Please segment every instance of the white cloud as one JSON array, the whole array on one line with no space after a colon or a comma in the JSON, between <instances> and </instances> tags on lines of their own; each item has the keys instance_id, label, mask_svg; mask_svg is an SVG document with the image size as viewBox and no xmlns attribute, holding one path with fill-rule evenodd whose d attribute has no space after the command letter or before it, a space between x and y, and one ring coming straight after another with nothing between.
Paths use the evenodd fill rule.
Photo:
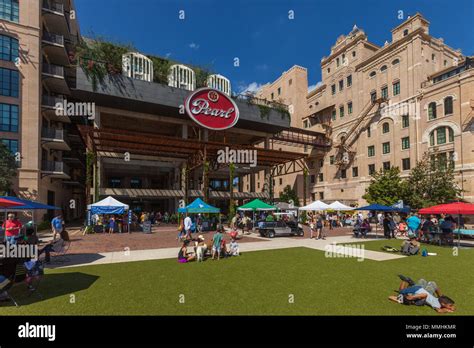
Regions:
<instances>
[{"instance_id":1,"label":"white cloud","mask_svg":"<svg viewBox=\"0 0 474 348\"><path fill-rule=\"evenodd\" d=\"M256 82L252 82L249 84L243 84L239 86L239 94L244 94L249 93L254 94L264 85Z\"/></svg>"},{"instance_id":2,"label":"white cloud","mask_svg":"<svg viewBox=\"0 0 474 348\"><path fill-rule=\"evenodd\" d=\"M310 92L315 89L321 86L322 84L322 82L320 81L316 83L317 84L311 85L308 87L308 92Z\"/></svg>"},{"instance_id":3,"label":"white cloud","mask_svg":"<svg viewBox=\"0 0 474 348\"><path fill-rule=\"evenodd\" d=\"M200 45L193 42L188 45L191 49L195 49L195 50L199 49Z\"/></svg>"},{"instance_id":4,"label":"white cloud","mask_svg":"<svg viewBox=\"0 0 474 348\"><path fill-rule=\"evenodd\" d=\"M165 57L168 58L173 54L171 52L167 52L169 53L166 53Z\"/></svg>"}]
</instances>

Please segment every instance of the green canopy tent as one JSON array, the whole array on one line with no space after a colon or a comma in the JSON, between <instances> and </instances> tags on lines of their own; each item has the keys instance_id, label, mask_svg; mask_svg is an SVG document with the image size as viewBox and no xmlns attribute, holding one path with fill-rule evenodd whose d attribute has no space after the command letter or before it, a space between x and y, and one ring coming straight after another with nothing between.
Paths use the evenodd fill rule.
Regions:
<instances>
[{"instance_id":1,"label":"green canopy tent","mask_svg":"<svg viewBox=\"0 0 474 348\"><path fill-rule=\"evenodd\" d=\"M253 225L255 225L255 211L270 211L277 210L277 208L258 199L254 199L254 200L243 205L237 208L237 210L242 211L252 211L253 213Z\"/></svg>"}]
</instances>

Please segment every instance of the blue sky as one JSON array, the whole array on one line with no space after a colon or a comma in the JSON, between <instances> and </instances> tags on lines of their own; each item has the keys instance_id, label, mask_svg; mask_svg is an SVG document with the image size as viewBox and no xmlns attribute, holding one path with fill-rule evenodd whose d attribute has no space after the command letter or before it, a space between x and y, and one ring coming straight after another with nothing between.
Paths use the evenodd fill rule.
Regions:
<instances>
[{"instance_id":1,"label":"blue sky","mask_svg":"<svg viewBox=\"0 0 474 348\"><path fill-rule=\"evenodd\" d=\"M391 40L391 29L403 21L397 18L400 10L406 17L420 11L430 22L430 33L438 38L442 37L448 45L468 55L474 55L474 31L473 26L474 0L334 0L330 1L316 0L174 0L75 0L82 35L99 35L115 41L132 44L141 52L163 56L185 63L205 66L231 79L234 91L240 91L248 86L257 86L274 80L295 63L308 68L309 86L321 81L320 59L327 55L339 35L349 33L354 24L365 31L370 41L379 45ZM185 20L179 18L179 10L184 10ZM234 60L239 57L240 66L234 67ZM289 11L294 11L294 19L289 19Z\"/></svg>"}]
</instances>

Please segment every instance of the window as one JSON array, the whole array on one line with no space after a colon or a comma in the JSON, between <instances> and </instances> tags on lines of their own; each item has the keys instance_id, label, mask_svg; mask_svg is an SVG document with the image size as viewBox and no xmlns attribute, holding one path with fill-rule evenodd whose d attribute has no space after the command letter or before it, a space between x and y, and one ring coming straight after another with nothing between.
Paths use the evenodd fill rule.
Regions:
<instances>
[{"instance_id":1,"label":"window","mask_svg":"<svg viewBox=\"0 0 474 348\"><path fill-rule=\"evenodd\" d=\"M434 63L436 59L435 60L436 57L434 53L433 53L431 57L431 58Z\"/></svg>"},{"instance_id":2,"label":"window","mask_svg":"<svg viewBox=\"0 0 474 348\"><path fill-rule=\"evenodd\" d=\"M1 142L10 150L12 154L16 154L18 151L18 140L8 139L2 139Z\"/></svg>"},{"instance_id":3,"label":"window","mask_svg":"<svg viewBox=\"0 0 474 348\"><path fill-rule=\"evenodd\" d=\"M402 150L409 149L410 147L410 141L409 137L405 137L401 139L402 145Z\"/></svg>"},{"instance_id":4,"label":"window","mask_svg":"<svg viewBox=\"0 0 474 348\"><path fill-rule=\"evenodd\" d=\"M398 81L393 83L393 95L395 96L400 94L400 82Z\"/></svg>"},{"instance_id":5,"label":"window","mask_svg":"<svg viewBox=\"0 0 474 348\"><path fill-rule=\"evenodd\" d=\"M368 171L369 175L371 175L375 173L375 164L371 164L369 165L368 166Z\"/></svg>"},{"instance_id":6,"label":"window","mask_svg":"<svg viewBox=\"0 0 474 348\"><path fill-rule=\"evenodd\" d=\"M377 96L376 91L372 91L370 94L371 100L373 104L377 98Z\"/></svg>"},{"instance_id":7,"label":"window","mask_svg":"<svg viewBox=\"0 0 474 348\"><path fill-rule=\"evenodd\" d=\"M324 160L320 159L322 160L319 160L319 166L320 168L323 167L324 164Z\"/></svg>"},{"instance_id":8,"label":"window","mask_svg":"<svg viewBox=\"0 0 474 348\"><path fill-rule=\"evenodd\" d=\"M336 119L336 110L333 110L332 112L332 116L331 116L333 121L337 120Z\"/></svg>"},{"instance_id":9,"label":"window","mask_svg":"<svg viewBox=\"0 0 474 348\"><path fill-rule=\"evenodd\" d=\"M281 96L281 90L280 86L277 90L279 96L280 94Z\"/></svg>"},{"instance_id":10,"label":"window","mask_svg":"<svg viewBox=\"0 0 474 348\"><path fill-rule=\"evenodd\" d=\"M385 86L383 88L382 86L381 93L381 97L386 99L387 97L388 99L388 88L389 87Z\"/></svg>"},{"instance_id":11,"label":"window","mask_svg":"<svg viewBox=\"0 0 474 348\"><path fill-rule=\"evenodd\" d=\"M292 83L292 79L289 80L289 84L291 87Z\"/></svg>"},{"instance_id":12,"label":"window","mask_svg":"<svg viewBox=\"0 0 474 348\"><path fill-rule=\"evenodd\" d=\"M279 178L279 185L281 186L283 183L282 178Z\"/></svg>"},{"instance_id":13,"label":"window","mask_svg":"<svg viewBox=\"0 0 474 348\"><path fill-rule=\"evenodd\" d=\"M371 136L371 130L370 126L368 126L367 131L367 137L370 138Z\"/></svg>"},{"instance_id":14,"label":"window","mask_svg":"<svg viewBox=\"0 0 474 348\"><path fill-rule=\"evenodd\" d=\"M336 86L334 83L331 87L332 96L333 95L336 93Z\"/></svg>"},{"instance_id":15,"label":"window","mask_svg":"<svg viewBox=\"0 0 474 348\"><path fill-rule=\"evenodd\" d=\"M139 178L131 178L130 181L130 187L134 189L140 189L142 186L142 180Z\"/></svg>"},{"instance_id":16,"label":"window","mask_svg":"<svg viewBox=\"0 0 474 348\"><path fill-rule=\"evenodd\" d=\"M315 175L311 175L310 178L310 183L313 184L315 183Z\"/></svg>"},{"instance_id":17,"label":"window","mask_svg":"<svg viewBox=\"0 0 474 348\"><path fill-rule=\"evenodd\" d=\"M330 156L330 165L333 165L335 161L335 157L334 156Z\"/></svg>"},{"instance_id":18,"label":"window","mask_svg":"<svg viewBox=\"0 0 474 348\"><path fill-rule=\"evenodd\" d=\"M342 91L344 87L344 82L345 81L341 80L339 82L339 91Z\"/></svg>"},{"instance_id":19,"label":"window","mask_svg":"<svg viewBox=\"0 0 474 348\"><path fill-rule=\"evenodd\" d=\"M358 177L358 167L353 167L352 170L352 177Z\"/></svg>"},{"instance_id":20,"label":"window","mask_svg":"<svg viewBox=\"0 0 474 348\"><path fill-rule=\"evenodd\" d=\"M405 158L403 159L402 160L402 170L407 171L405 170L410 170L411 166L410 162L410 158Z\"/></svg>"},{"instance_id":21,"label":"window","mask_svg":"<svg viewBox=\"0 0 474 348\"><path fill-rule=\"evenodd\" d=\"M18 71L2 68L0 68L0 95L5 96L14 97L18 97L19 93L19 75Z\"/></svg>"},{"instance_id":22,"label":"window","mask_svg":"<svg viewBox=\"0 0 474 348\"><path fill-rule=\"evenodd\" d=\"M324 192L319 192L319 196L320 200L323 200L324 198Z\"/></svg>"},{"instance_id":23,"label":"window","mask_svg":"<svg viewBox=\"0 0 474 348\"><path fill-rule=\"evenodd\" d=\"M356 57L356 51L352 51L352 57Z\"/></svg>"},{"instance_id":24,"label":"window","mask_svg":"<svg viewBox=\"0 0 474 348\"><path fill-rule=\"evenodd\" d=\"M321 182L322 182L324 177L323 174L324 173L319 173L318 176L318 181Z\"/></svg>"},{"instance_id":25,"label":"window","mask_svg":"<svg viewBox=\"0 0 474 348\"><path fill-rule=\"evenodd\" d=\"M385 170L389 170L391 166L389 161L385 162L383 162L383 169Z\"/></svg>"},{"instance_id":26,"label":"window","mask_svg":"<svg viewBox=\"0 0 474 348\"><path fill-rule=\"evenodd\" d=\"M437 118L436 107L436 102L431 102L428 106L428 119L430 120L435 119Z\"/></svg>"},{"instance_id":27,"label":"window","mask_svg":"<svg viewBox=\"0 0 474 348\"><path fill-rule=\"evenodd\" d=\"M340 59L338 58L336 58L336 66L339 67L340 65Z\"/></svg>"},{"instance_id":28,"label":"window","mask_svg":"<svg viewBox=\"0 0 474 348\"><path fill-rule=\"evenodd\" d=\"M383 123L382 128L382 130L384 134L389 132L390 130L390 126L388 122L384 122L386 123Z\"/></svg>"},{"instance_id":29,"label":"window","mask_svg":"<svg viewBox=\"0 0 474 348\"><path fill-rule=\"evenodd\" d=\"M11 132L18 132L19 116L18 106L16 105L6 104L0 103L0 131Z\"/></svg>"},{"instance_id":30,"label":"window","mask_svg":"<svg viewBox=\"0 0 474 348\"><path fill-rule=\"evenodd\" d=\"M349 102L348 105L348 114L352 114L353 112L353 106L352 102Z\"/></svg>"},{"instance_id":31,"label":"window","mask_svg":"<svg viewBox=\"0 0 474 348\"><path fill-rule=\"evenodd\" d=\"M403 32L403 36L407 36L408 34L408 29L405 29Z\"/></svg>"},{"instance_id":32,"label":"window","mask_svg":"<svg viewBox=\"0 0 474 348\"><path fill-rule=\"evenodd\" d=\"M348 77L347 75L346 82L347 87L350 87L352 84L352 75L349 75Z\"/></svg>"},{"instance_id":33,"label":"window","mask_svg":"<svg viewBox=\"0 0 474 348\"><path fill-rule=\"evenodd\" d=\"M273 101L274 97L274 93L271 93L271 98Z\"/></svg>"},{"instance_id":34,"label":"window","mask_svg":"<svg viewBox=\"0 0 474 348\"><path fill-rule=\"evenodd\" d=\"M344 117L344 106L340 106L339 109L339 113L341 118Z\"/></svg>"},{"instance_id":35,"label":"window","mask_svg":"<svg viewBox=\"0 0 474 348\"><path fill-rule=\"evenodd\" d=\"M120 178L112 177L113 178L109 178L108 183L108 187L111 188L121 188L121 180Z\"/></svg>"},{"instance_id":36,"label":"window","mask_svg":"<svg viewBox=\"0 0 474 348\"><path fill-rule=\"evenodd\" d=\"M447 66L447 60L444 60L444 61L443 65L446 66Z\"/></svg>"},{"instance_id":37,"label":"window","mask_svg":"<svg viewBox=\"0 0 474 348\"><path fill-rule=\"evenodd\" d=\"M376 76L376 72L374 71L372 71L369 75L370 78L372 78Z\"/></svg>"},{"instance_id":38,"label":"window","mask_svg":"<svg viewBox=\"0 0 474 348\"><path fill-rule=\"evenodd\" d=\"M19 45L18 40L4 35L0 35L0 59L6 61L10 61L15 62L19 56Z\"/></svg>"},{"instance_id":39,"label":"window","mask_svg":"<svg viewBox=\"0 0 474 348\"><path fill-rule=\"evenodd\" d=\"M449 115L453 113L453 97L449 96L444 99L444 113L445 115Z\"/></svg>"},{"instance_id":40,"label":"window","mask_svg":"<svg viewBox=\"0 0 474 348\"><path fill-rule=\"evenodd\" d=\"M372 157L375 156L375 146L371 145L373 146L369 146L368 149L368 157Z\"/></svg>"},{"instance_id":41,"label":"window","mask_svg":"<svg viewBox=\"0 0 474 348\"><path fill-rule=\"evenodd\" d=\"M0 0L0 19L16 22L19 22L19 1L17 0Z\"/></svg>"},{"instance_id":42,"label":"window","mask_svg":"<svg viewBox=\"0 0 474 348\"><path fill-rule=\"evenodd\" d=\"M346 179L347 177L346 169L341 169L340 172L340 178L342 179Z\"/></svg>"},{"instance_id":43,"label":"window","mask_svg":"<svg viewBox=\"0 0 474 348\"><path fill-rule=\"evenodd\" d=\"M398 65L400 62L400 60L398 59L396 59L392 61L392 66Z\"/></svg>"},{"instance_id":44,"label":"window","mask_svg":"<svg viewBox=\"0 0 474 348\"><path fill-rule=\"evenodd\" d=\"M387 70L387 66L385 65L383 65L380 69L381 72L385 72Z\"/></svg>"},{"instance_id":45,"label":"window","mask_svg":"<svg viewBox=\"0 0 474 348\"><path fill-rule=\"evenodd\" d=\"M330 68L327 68L327 73L330 73L331 69L330 71Z\"/></svg>"},{"instance_id":46,"label":"window","mask_svg":"<svg viewBox=\"0 0 474 348\"><path fill-rule=\"evenodd\" d=\"M409 115L403 115L402 118L402 128L408 128L409 126Z\"/></svg>"},{"instance_id":47,"label":"window","mask_svg":"<svg viewBox=\"0 0 474 348\"><path fill-rule=\"evenodd\" d=\"M308 120L304 120L303 124L304 128L308 128Z\"/></svg>"},{"instance_id":48,"label":"window","mask_svg":"<svg viewBox=\"0 0 474 348\"><path fill-rule=\"evenodd\" d=\"M390 152L390 142L386 142L382 144L382 153L385 154L389 154Z\"/></svg>"}]
</instances>

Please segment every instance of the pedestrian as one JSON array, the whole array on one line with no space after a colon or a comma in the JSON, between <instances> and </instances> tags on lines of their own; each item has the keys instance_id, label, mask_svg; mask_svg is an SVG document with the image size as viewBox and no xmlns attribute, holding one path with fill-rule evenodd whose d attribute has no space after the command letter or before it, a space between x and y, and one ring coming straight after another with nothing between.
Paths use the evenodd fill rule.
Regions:
<instances>
[{"instance_id":1,"label":"pedestrian","mask_svg":"<svg viewBox=\"0 0 474 348\"><path fill-rule=\"evenodd\" d=\"M191 236L192 231L191 230L193 223L191 218L186 212L186 216L184 220L184 227L186 238L187 239L192 239L192 234Z\"/></svg>"},{"instance_id":2,"label":"pedestrian","mask_svg":"<svg viewBox=\"0 0 474 348\"><path fill-rule=\"evenodd\" d=\"M61 233L64 227L64 221L62 217L62 214L58 214L57 216L52 219L51 224L52 229L53 233L53 242L56 238L56 235Z\"/></svg>"},{"instance_id":3,"label":"pedestrian","mask_svg":"<svg viewBox=\"0 0 474 348\"><path fill-rule=\"evenodd\" d=\"M108 232L109 234L113 234L115 229L115 219L114 215L112 215L109 220L109 226L108 226L109 228Z\"/></svg>"},{"instance_id":4,"label":"pedestrian","mask_svg":"<svg viewBox=\"0 0 474 348\"><path fill-rule=\"evenodd\" d=\"M222 230L223 229L219 228L216 233L213 237L212 242L212 257L213 261L215 258L216 253L217 255L217 260L219 260L220 259L222 244L223 237Z\"/></svg>"},{"instance_id":5,"label":"pedestrian","mask_svg":"<svg viewBox=\"0 0 474 348\"><path fill-rule=\"evenodd\" d=\"M405 221L407 221L408 230L408 234L413 234L417 236L418 238L418 230L421 224L421 220L419 218L416 213L411 213L409 218Z\"/></svg>"},{"instance_id":6,"label":"pedestrian","mask_svg":"<svg viewBox=\"0 0 474 348\"><path fill-rule=\"evenodd\" d=\"M317 239L321 239L325 240L325 236L323 234L323 223L322 216L320 215L318 215L316 221L316 225Z\"/></svg>"}]
</instances>

